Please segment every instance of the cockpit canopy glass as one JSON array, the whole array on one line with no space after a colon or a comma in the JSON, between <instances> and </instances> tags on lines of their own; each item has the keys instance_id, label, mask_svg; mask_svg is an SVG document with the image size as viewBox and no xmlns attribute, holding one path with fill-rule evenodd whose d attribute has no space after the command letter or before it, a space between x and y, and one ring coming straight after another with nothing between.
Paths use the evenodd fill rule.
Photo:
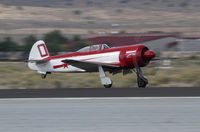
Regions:
<instances>
[{"instance_id":1,"label":"cockpit canopy glass","mask_svg":"<svg viewBox=\"0 0 200 132\"><path fill-rule=\"evenodd\" d=\"M106 44L102 44L102 49L109 49L110 47Z\"/></svg>"},{"instance_id":2,"label":"cockpit canopy glass","mask_svg":"<svg viewBox=\"0 0 200 132\"><path fill-rule=\"evenodd\" d=\"M100 44L96 45L93 45L85 47L77 51L78 52L85 52L94 51L106 49L111 48L106 44Z\"/></svg>"},{"instance_id":3,"label":"cockpit canopy glass","mask_svg":"<svg viewBox=\"0 0 200 132\"><path fill-rule=\"evenodd\" d=\"M94 51L99 50L101 49L101 45L91 45L90 47L90 51Z\"/></svg>"},{"instance_id":4,"label":"cockpit canopy glass","mask_svg":"<svg viewBox=\"0 0 200 132\"><path fill-rule=\"evenodd\" d=\"M78 52L88 52L90 48L90 46L88 46L83 48L82 48L77 51Z\"/></svg>"}]
</instances>

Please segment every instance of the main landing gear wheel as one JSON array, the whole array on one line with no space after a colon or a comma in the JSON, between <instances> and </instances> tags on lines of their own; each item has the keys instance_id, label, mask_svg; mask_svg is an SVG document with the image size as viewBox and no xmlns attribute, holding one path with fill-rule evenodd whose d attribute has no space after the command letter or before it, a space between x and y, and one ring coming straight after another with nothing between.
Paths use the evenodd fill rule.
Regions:
<instances>
[{"instance_id":1,"label":"main landing gear wheel","mask_svg":"<svg viewBox=\"0 0 200 132\"><path fill-rule=\"evenodd\" d=\"M109 85L104 85L105 88L111 88L112 86L112 84L107 84Z\"/></svg>"},{"instance_id":2,"label":"main landing gear wheel","mask_svg":"<svg viewBox=\"0 0 200 132\"><path fill-rule=\"evenodd\" d=\"M137 75L137 79L138 87L141 88L145 88L148 83L148 80L144 77L140 68L141 67L136 67Z\"/></svg>"},{"instance_id":3,"label":"main landing gear wheel","mask_svg":"<svg viewBox=\"0 0 200 132\"><path fill-rule=\"evenodd\" d=\"M141 88L145 88L148 83L148 81L146 80L141 79L143 78L138 77L137 79L138 87Z\"/></svg>"}]
</instances>

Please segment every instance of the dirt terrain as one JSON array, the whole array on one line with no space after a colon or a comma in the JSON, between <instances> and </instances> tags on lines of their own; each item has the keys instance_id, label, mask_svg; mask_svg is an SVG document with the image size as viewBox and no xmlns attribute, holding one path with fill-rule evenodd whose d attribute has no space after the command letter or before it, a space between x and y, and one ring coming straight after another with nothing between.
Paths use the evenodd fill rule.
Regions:
<instances>
[{"instance_id":1,"label":"dirt terrain","mask_svg":"<svg viewBox=\"0 0 200 132\"><path fill-rule=\"evenodd\" d=\"M53 0L43 0L42 2L39 0L17 0L19 1L11 0L10 1L4 0L0 0L0 32L1 36L25 36L31 34L36 34L39 36L47 32L54 30L61 30L64 34L68 35L77 34L85 35L96 34L100 32L105 32L109 33L114 31L132 33L153 31L176 32L180 32L184 34L195 35L199 35L200 31L200 11L200 1L196 0L141 0L115 0L111 1L101 0L102 1L94 0L61 0L57 1ZM117 24L117 27L111 26Z\"/></svg>"}]
</instances>

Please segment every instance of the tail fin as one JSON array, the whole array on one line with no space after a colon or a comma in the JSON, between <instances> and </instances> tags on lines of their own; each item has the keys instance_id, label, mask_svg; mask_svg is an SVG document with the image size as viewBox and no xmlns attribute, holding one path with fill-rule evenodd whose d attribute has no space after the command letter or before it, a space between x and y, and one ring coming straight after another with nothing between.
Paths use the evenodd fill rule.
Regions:
<instances>
[{"instance_id":1,"label":"tail fin","mask_svg":"<svg viewBox=\"0 0 200 132\"><path fill-rule=\"evenodd\" d=\"M28 65L30 69L34 70L38 70L40 69L38 65L37 64L44 62L42 61L47 62L44 60L42 60L48 57L50 57L49 51L48 50L46 46L44 41L40 40L41 41L38 41L33 45L29 55Z\"/></svg>"},{"instance_id":2,"label":"tail fin","mask_svg":"<svg viewBox=\"0 0 200 132\"><path fill-rule=\"evenodd\" d=\"M49 52L46 46L44 41L40 40L38 41L33 45L29 55L29 60L41 60L46 58L50 56Z\"/></svg>"}]
</instances>

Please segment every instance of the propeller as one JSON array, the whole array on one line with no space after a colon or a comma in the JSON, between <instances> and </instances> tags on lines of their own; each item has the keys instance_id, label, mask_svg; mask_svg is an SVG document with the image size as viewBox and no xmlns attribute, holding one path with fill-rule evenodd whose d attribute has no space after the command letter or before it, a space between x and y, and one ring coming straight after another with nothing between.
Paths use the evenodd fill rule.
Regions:
<instances>
[{"instance_id":1,"label":"propeller","mask_svg":"<svg viewBox=\"0 0 200 132\"><path fill-rule=\"evenodd\" d=\"M138 60L138 56L136 53L134 60L135 58L134 65L136 70L137 78L138 87L141 88L145 88L148 83L148 81L144 76L140 67L139 62L140 61L142 60ZM141 53L143 64L144 62L146 66L150 61L151 59L155 57L156 53L155 55L155 52L152 51L145 48L144 47Z\"/></svg>"},{"instance_id":2,"label":"propeller","mask_svg":"<svg viewBox=\"0 0 200 132\"><path fill-rule=\"evenodd\" d=\"M143 75L141 68L142 67L146 66L155 56L156 55L155 52L154 52L150 50L146 47L143 45L138 45L137 48L128 50L129 51L123 50L121 51L119 57L120 63L122 68L123 66L125 69L129 69L133 68L137 69L135 71L137 75L138 88L139 87L145 87L148 83L148 81Z\"/></svg>"}]
</instances>

